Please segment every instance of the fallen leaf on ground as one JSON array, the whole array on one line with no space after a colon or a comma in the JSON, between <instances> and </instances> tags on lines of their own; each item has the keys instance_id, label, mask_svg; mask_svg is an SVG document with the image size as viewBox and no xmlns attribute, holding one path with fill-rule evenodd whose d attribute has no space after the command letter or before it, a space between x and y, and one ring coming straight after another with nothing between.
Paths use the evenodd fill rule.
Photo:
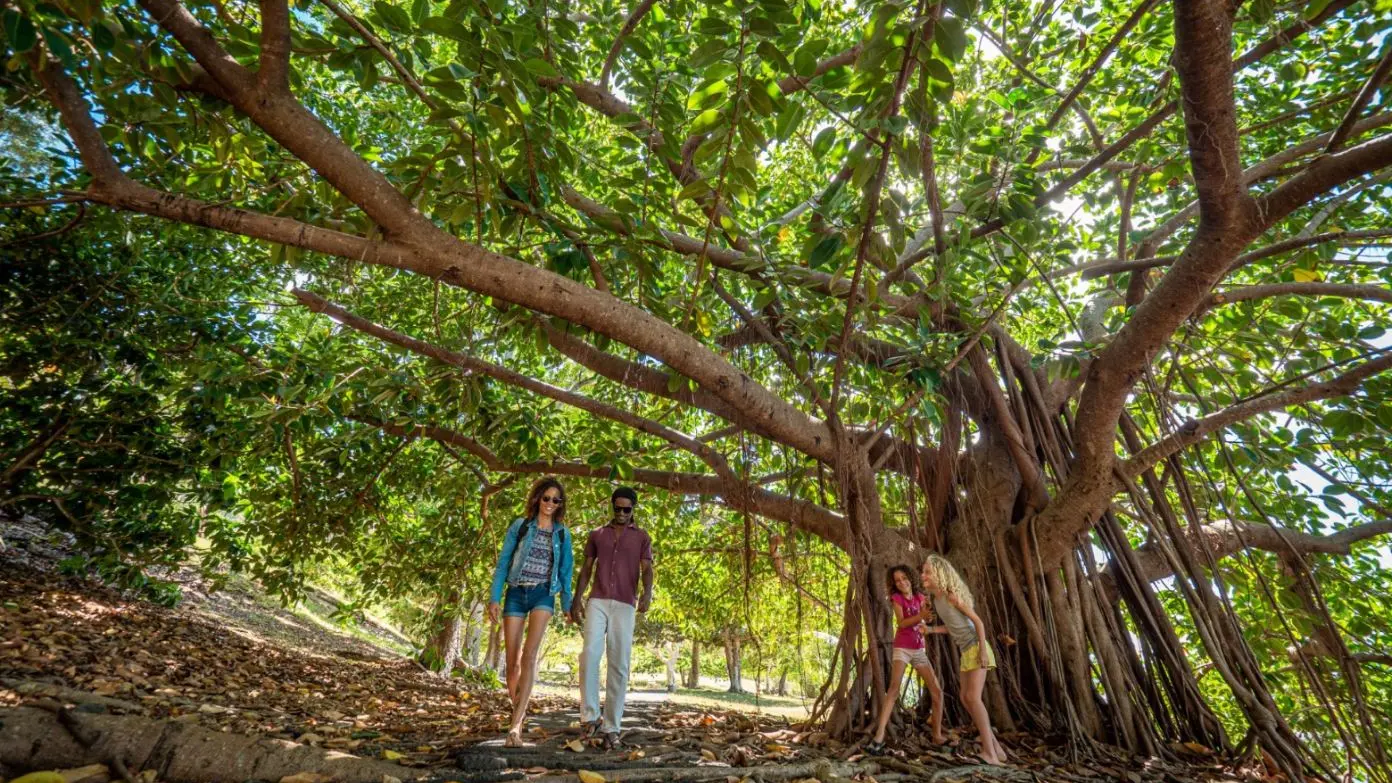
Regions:
<instances>
[{"instance_id":1,"label":"fallen leaf on ground","mask_svg":"<svg viewBox=\"0 0 1392 783\"><path fill-rule=\"evenodd\" d=\"M579 740L573 740L565 744L566 748L574 752L579 753L584 750L584 744Z\"/></svg>"},{"instance_id":2,"label":"fallen leaf on ground","mask_svg":"<svg viewBox=\"0 0 1392 783\"><path fill-rule=\"evenodd\" d=\"M607 783L606 779L602 774L587 770L580 770L576 773L582 783Z\"/></svg>"},{"instance_id":3,"label":"fallen leaf on ground","mask_svg":"<svg viewBox=\"0 0 1392 783\"><path fill-rule=\"evenodd\" d=\"M67 783L62 775L57 772L51 771L30 773L13 780L11 783Z\"/></svg>"}]
</instances>

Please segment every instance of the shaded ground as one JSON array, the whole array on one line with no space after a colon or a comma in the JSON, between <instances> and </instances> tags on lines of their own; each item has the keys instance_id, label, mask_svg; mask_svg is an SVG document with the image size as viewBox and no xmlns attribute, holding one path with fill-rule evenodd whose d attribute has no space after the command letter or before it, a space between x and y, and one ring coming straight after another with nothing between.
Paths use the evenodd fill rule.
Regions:
<instances>
[{"instance_id":1,"label":"shaded ground","mask_svg":"<svg viewBox=\"0 0 1392 783\"><path fill-rule=\"evenodd\" d=\"M0 708L54 696L53 685L117 700L118 708L155 718L191 722L216 730L269 736L437 771L436 781L540 778L550 783L575 780L572 771L598 772L608 780L795 780L981 780L1160 781L1233 779L1203 758L1186 767L1126 758L1076 761L1042 742L1021 736L1003 738L1017 765L1009 769L972 766L975 741L959 731L948 748L930 748L911 737L900 741L898 756L871 760L815 731L802 730L782 719L670 703L664 694L635 693L624 721L626 749L607 753L577 742L577 705L572 697L543 696L535 700L524 749L500 747L509 706L502 691L470 689L426 673L411 661L278 608L249 593L207 597L190 584L190 602L172 610L134 599L88 580L58 575L40 540L22 540L11 528L0 529L8 548L0 554Z\"/></svg>"}]
</instances>

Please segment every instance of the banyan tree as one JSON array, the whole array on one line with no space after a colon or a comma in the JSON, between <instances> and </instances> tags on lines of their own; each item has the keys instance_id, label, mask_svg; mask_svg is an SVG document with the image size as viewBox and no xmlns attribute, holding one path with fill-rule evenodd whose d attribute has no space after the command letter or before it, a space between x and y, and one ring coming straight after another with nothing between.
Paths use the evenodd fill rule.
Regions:
<instances>
[{"instance_id":1,"label":"banyan tree","mask_svg":"<svg viewBox=\"0 0 1392 783\"><path fill-rule=\"evenodd\" d=\"M628 481L725 505L739 518L831 543L846 553L844 624L818 712L843 737L869 725L888 669L885 567L943 551L966 576L1002 656L987 699L1000 725L1062 737L1079 753L1100 742L1162 757L1185 745L1261 753L1285 772L1390 778L1374 692L1387 688L1386 623L1349 621L1350 584L1372 567L1365 541L1389 533L1389 274L1389 7L1373 0L1108 2L643 0L628 8L590 0L124 0L6 0L7 101L50 117L77 165L46 202L131 213L136 235L169 221L202 227L297 273L281 317L319 318L333 335L430 368L452 405L357 399L340 407L345 425L441 443L486 475L543 474ZM521 447L487 426L493 388L584 414L587 435ZM1270 605L1270 625L1253 627L1252 606Z\"/></svg>"}]
</instances>

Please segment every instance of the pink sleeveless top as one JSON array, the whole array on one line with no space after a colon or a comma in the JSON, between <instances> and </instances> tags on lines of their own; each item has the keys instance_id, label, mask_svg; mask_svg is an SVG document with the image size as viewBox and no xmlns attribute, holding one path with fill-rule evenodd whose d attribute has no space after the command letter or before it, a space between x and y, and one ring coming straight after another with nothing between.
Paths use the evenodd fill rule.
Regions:
<instances>
[{"instance_id":1,"label":"pink sleeveless top","mask_svg":"<svg viewBox=\"0 0 1392 783\"><path fill-rule=\"evenodd\" d=\"M898 630L893 641L893 647L904 649L924 649L924 642L922 636L915 626L909 626ZM908 617L918 614L922 609L925 598L921 595L915 595L907 598L896 590L891 596L892 601L898 606L903 617Z\"/></svg>"}]
</instances>

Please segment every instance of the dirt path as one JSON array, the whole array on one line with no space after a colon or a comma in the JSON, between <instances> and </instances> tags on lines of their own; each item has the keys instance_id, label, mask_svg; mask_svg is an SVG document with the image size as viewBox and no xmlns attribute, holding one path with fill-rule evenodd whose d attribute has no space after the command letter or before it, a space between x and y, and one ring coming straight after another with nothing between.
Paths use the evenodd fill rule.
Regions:
<instances>
[{"instance_id":1,"label":"dirt path","mask_svg":"<svg viewBox=\"0 0 1392 783\"><path fill-rule=\"evenodd\" d=\"M1 530L7 546L0 554L0 723L39 702L68 702L89 713L161 721L228 734L286 740L285 749L336 751L396 765L401 779L424 774L437 783L531 778L546 783L571 783L580 770L602 774L607 780L725 781L726 777L770 781L841 780L1039 780L1157 782L1204 780L1232 774L1206 758L1191 766L1105 756L1075 761L1036 737L1002 737L1017 766L989 769L972 765L973 739L959 730L948 750L927 747L918 733L897 739L897 756L868 760L816 730L800 730L785 719L673 703L664 692L633 692L623 721L625 747L609 753L579 742L577 694L537 697L533 702L523 749L501 747L510 707L502 690L472 689L425 672L412 662L352 636L314 625L251 594L192 597L172 610L138 600L84 578L64 576L53 567L59 546L39 533ZM0 758L0 781L19 769L6 770ZM0 750L8 730L0 724Z\"/></svg>"}]
</instances>

